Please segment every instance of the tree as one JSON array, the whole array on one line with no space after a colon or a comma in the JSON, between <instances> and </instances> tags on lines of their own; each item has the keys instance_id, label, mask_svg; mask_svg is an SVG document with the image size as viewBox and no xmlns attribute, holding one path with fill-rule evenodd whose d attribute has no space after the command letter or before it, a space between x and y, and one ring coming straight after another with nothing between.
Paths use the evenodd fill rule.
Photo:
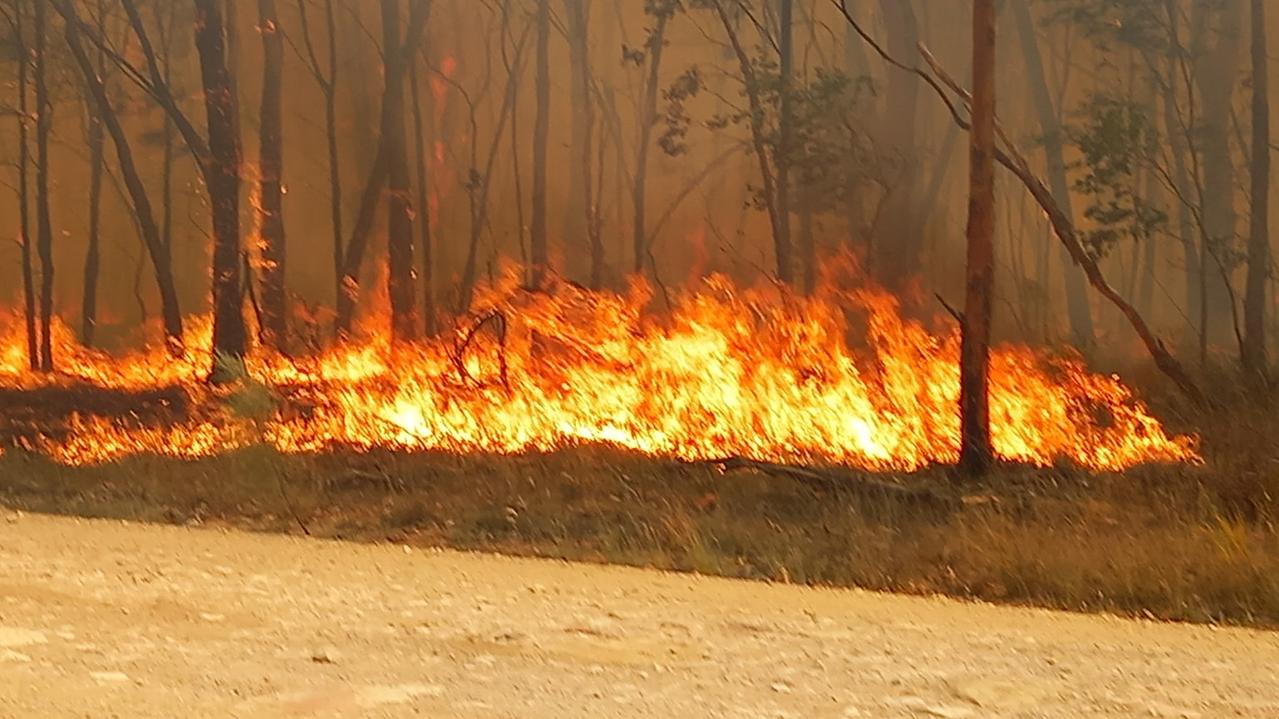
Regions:
<instances>
[{"instance_id":1,"label":"tree","mask_svg":"<svg viewBox=\"0 0 1279 719\"><path fill-rule=\"evenodd\" d=\"M156 223L151 203L135 160L131 146L108 95L106 86L98 67L90 59L82 41L81 23L72 0L55 0L55 7L65 22L66 42L79 69L94 108L94 114L112 140L123 180L131 202L136 220L153 267L161 302L161 309L167 347L175 355L181 355L184 350L183 322L168 252Z\"/></svg>"},{"instance_id":2,"label":"tree","mask_svg":"<svg viewBox=\"0 0 1279 719\"><path fill-rule=\"evenodd\" d=\"M633 223L632 228L633 272L638 275L643 274L648 259L647 205L648 171L654 128L658 121L658 99L663 57L667 42L666 35L669 22L680 5L675 0L654 0L645 4L645 13L654 19L655 25L648 34L643 47L639 49L624 48L624 56L628 61L644 66L646 71L639 112L639 136L636 145L635 175L632 190Z\"/></svg>"},{"instance_id":3,"label":"tree","mask_svg":"<svg viewBox=\"0 0 1279 719\"><path fill-rule=\"evenodd\" d=\"M213 302L214 312L213 335L214 365L210 376L213 381L224 381L246 354L248 341L243 311L242 242L240 228L241 145L237 103L233 77L228 67L226 35L221 6L218 0L194 0L196 9L196 45L199 56L206 113L209 150L206 177L211 204L214 241L213 262Z\"/></svg>"},{"instance_id":4,"label":"tree","mask_svg":"<svg viewBox=\"0 0 1279 719\"><path fill-rule=\"evenodd\" d=\"M284 167L283 130L283 76L284 56L283 35L275 0L258 0L258 28L262 39L264 51L260 122L259 195L259 225L261 257L263 330L267 342L277 348L283 348L287 338L287 304L285 274L287 256L283 210L283 171Z\"/></svg>"},{"instance_id":5,"label":"tree","mask_svg":"<svg viewBox=\"0 0 1279 719\"><path fill-rule=\"evenodd\" d=\"M780 0L779 33L779 72L778 93L779 97L778 144L775 160L777 185L775 239L779 279L785 282L792 282L795 274L791 246L791 177L790 172L794 126L792 108L792 76L794 72L794 0Z\"/></svg>"},{"instance_id":6,"label":"tree","mask_svg":"<svg viewBox=\"0 0 1279 719\"><path fill-rule=\"evenodd\" d=\"M430 3L425 0L413 0L402 42L399 37L398 20L386 18L388 9L394 16L394 2L382 0L384 39L394 42L382 48L384 83L377 154L362 193L355 223L345 247L337 311L337 331L340 336L349 335L360 290L360 275L367 246L383 193L388 187L394 162L390 146L397 143L401 151L405 146L403 123L403 87L411 58L422 38L429 15ZM409 206L407 169L402 151L395 182L400 191L392 200L391 217L396 225L391 230L395 247L391 263L392 273L409 272L407 283L401 273L393 281L398 299L393 298L393 330L403 339L411 338L413 333L406 325L415 323L412 302L412 223ZM395 270L396 256L403 261L406 240L409 267ZM400 131L396 135L397 117Z\"/></svg>"},{"instance_id":7,"label":"tree","mask_svg":"<svg viewBox=\"0 0 1279 719\"><path fill-rule=\"evenodd\" d=\"M1244 337L1242 349L1242 360L1245 370L1262 377L1267 369L1265 325L1266 286L1270 271L1269 200L1271 163L1268 60L1265 0L1251 0L1252 111L1251 216L1248 250L1248 267L1244 311Z\"/></svg>"},{"instance_id":8,"label":"tree","mask_svg":"<svg viewBox=\"0 0 1279 719\"><path fill-rule=\"evenodd\" d=\"M1009 3L1015 15L1027 71L1027 80L1042 133L1048 179L1055 198L1065 213L1073 216L1072 204L1063 151L1063 133L1059 113L1050 95L1046 75L1028 2ZM1069 260L1068 255L1063 248L1062 252L1066 290L1068 318L1075 343L1083 348L1094 343L1093 324L1085 290L1084 278Z\"/></svg>"},{"instance_id":9,"label":"tree","mask_svg":"<svg viewBox=\"0 0 1279 719\"><path fill-rule=\"evenodd\" d=\"M589 286L598 289L602 282L604 258L603 239L596 230L597 200L593 177L596 115L594 78L592 69L589 37L590 27L590 3L586 0L564 0L571 72L572 156L564 236L567 246L582 250L569 252L569 257L580 257L589 260L586 270Z\"/></svg>"},{"instance_id":10,"label":"tree","mask_svg":"<svg viewBox=\"0 0 1279 719\"><path fill-rule=\"evenodd\" d=\"M390 299L392 337L398 341L412 341L417 335L416 275L414 265L414 212L411 197L411 183L407 162L404 85L413 52L388 55L386 72L387 80L383 134L388 170L389 199L388 204L388 243L389 261L388 286ZM382 0L382 13L384 48L401 48L398 0Z\"/></svg>"},{"instance_id":11,"label":"tree","mask_svg":"<svg viewBox=\"0 0 1279 719\"><path fill-rule=\"evenodd\" d=\"M33 261L33 246L30 228L30 146L28 125L29 119L30 73L31 59L25 24L27 9L26 0L15 0L11 12L5 13L12 32L17 63L17 111L15 115L18 139L18 167L19 236L24 310L24 323L28 365L31 370L38 370L40 362Z\"/></svg>"},{"instance_id":12,"label":"tree","mask_svg":"<svg viewBox=\"0 0 1279 719\"><path fill-rule=\"evenodd\" d=\"M50 373L54 368L51 327L53 312L54 266L51 210L50 205L50 171L49 138L52 127L52 105L49 92L49 73L47 48L48 22L45 2L36 0L34 17L34 53L32 59L35 70L37 170L36 177L37 248L40 265L39 326L39 370Z\"/></svg>"},{"instance_id":13,"label":"tree","mask_svg":"<svg viewBox=\"0 0 1279 719\"><path fill-rule=\"evenodd\" d=\"M983 474L994 461L990 429L989 390L989 354L994 276L994 229L995 96L996 22L995 0L973 0L973 55L972 129L970 137L970 168L965 307L963 317L960 366L961 470L970 475Z\"/></svg>"},{"instance_id":14,"label":"tree","mask_svg":"<svg viewBox=\"0 0 1279 719\"><path fill-rule=\"evenodd\" d=\"M90 156L89 218L88 245L84 266L83 280L81 330L81 343L88 347L94 346L97 321L97 303L101 253L100 243L102 181L105 167L104 156L105 134L102 120L98 112L90 90L84 92L87 120L87 140ZM99 48L94 63L98 76L105 80L106 74L105 48ZM97 0L98 35L105 35L105 1Z\"/></svg>"},{"instance_id":15,"label":"tree","mask_svg":"<svg viewBox=\"0 0 1279 719\"><path fill-rule=\"evenodd\" d=\"M333 260L335 291L335 302L340 303L343 295L343 283L345 258L343 230L342 188L337 123L338 54L334 0L324 0L325 21L327 44L327 70L321 65L312 39L307 8L311 0L298 0L297 4L308 65L324 97L326 143L329 177L329 204L333 251Z\"/></svg>"},{"instance_id":16,"label":"tree","mask_svg":"<svg viewBox=\"0 0 1279 719\"><path fill-rule=\"evenodd\" d=\"M533 168L532 211L530 235L530 272L529 283L533 286L540 286L545 280L549 267L547 213L548 157L548 146L550 115L550 75L549 54L550 32L550 0L538 0L536 20L535 78L536 110L533 139Z\"/></svg>"}]
</instances>

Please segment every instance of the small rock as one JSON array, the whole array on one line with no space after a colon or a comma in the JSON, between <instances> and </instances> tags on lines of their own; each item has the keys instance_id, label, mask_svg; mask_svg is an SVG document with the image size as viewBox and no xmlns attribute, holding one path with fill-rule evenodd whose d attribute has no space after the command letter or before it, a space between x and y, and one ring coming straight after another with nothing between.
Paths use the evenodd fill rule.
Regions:
<instances>
[{"instance_id":1,"label":"small rock","mask_svg":"<svg viewBox=\"0 0 1279 719\"><path fill-rule=\"evenodd\" d=\"M312 654L310 658L313 663L322 664L337 664L340 658L339 652L335 648L329 647Z\"/></svg>"},{"instance_id":2,"label":"small rock","mask_svg":"<svg viewBox=\"0 0 1279 719\"><path fill-rule=\"evenodd\" d=\"M125 674L121 672L109 671L100 671L96 672L90 672L90 676L94 679L100 682L111 683L120 683L129 681L129 677Z\"/></svg>"}]
</instances>

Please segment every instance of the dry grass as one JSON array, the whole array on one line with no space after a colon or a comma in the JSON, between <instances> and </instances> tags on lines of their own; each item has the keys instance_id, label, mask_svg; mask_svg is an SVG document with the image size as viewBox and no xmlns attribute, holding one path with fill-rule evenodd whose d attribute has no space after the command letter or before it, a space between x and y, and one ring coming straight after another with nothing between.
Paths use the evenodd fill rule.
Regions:
<instances>
[{"instance_id":1,"label":"dry grass","mask_svg":"<svg viewBox=\"0 0 1279 719\"><path fill-rule=\"evenodd\" d=\"M667 462L594 447L518 457L336 453L322 456L283 456L263 447L192 463L141 456L102 467L71 469L13 450L0 459L0 501L24 509L164 522L218 524L355 539L392 541L636 565L767 580L855 586L903 592L933 593L1089 611L1100 610L1178 620L1279 625L1279 542L1273 498L1279 490L1279 440L1269 434L1270 411L1250 405L1194 414L1169 401L1160 410L1203 434L1206 463L1200 467L1147 467L1121 475L1095 475L1069 470L1006 469L981 486L956 486L942 470L884 479L941 488L956 501L926 506L898 497L843 490L823 492L780 476Z\"/></svg>"}]
</instances>

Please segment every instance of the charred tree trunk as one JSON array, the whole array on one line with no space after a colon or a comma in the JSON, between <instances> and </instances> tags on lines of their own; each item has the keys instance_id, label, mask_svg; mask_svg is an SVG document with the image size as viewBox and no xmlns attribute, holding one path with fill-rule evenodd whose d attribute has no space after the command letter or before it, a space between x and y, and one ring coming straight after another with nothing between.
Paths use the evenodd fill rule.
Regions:
<instances>
[{"instance_id":1,"label":"charred tree trunk","mask_svg":"<svg viewBox=\"0 0 1279 719\"><path fill-rule=\"evenodd\" d=\"M47 4L41 0L35 3L35 21L34 57L37 124L36 129L37 158L36 193L37 223L37 252L39 257L41 273L39 304L39 370L50 373L54 368L51 330L53 310L54 272L52 228L49 191L50 177L49 139L52 123L52 106L48 88L47 45Z\"/></svg>"},{"instance_id":2,"label":"charred tree trunk","mask_svg":"<svg viewBox=\"0 0 1279 719\"><path fill-rule=\"evenodd\" d=\"M57 0L56 8L66 21L66 42L84 80L98 119L106 133L111 137L124 183L133 208L139 230L153 265L160 299L166 342L171 353L178 357L184 350L183 322L168 252L155 221L151 203L135 161L128 139L112 106L101 76L88 57L81 39L79 23L72 0Z\"/></svg>"},{"instance_id":3,"label":"charred tree trunk","mask_svg":"<svg viewBox=\"0 0 1279 719\"><path fill-rule=\"evenodd\" d=\"M242 244L240 230L241 149L236 98L233 79L228 67L226 36L221 6L218 0L194 0L196 11L195 27L207 121L209 158L206 175L211 206L214 245L213 256L213 366L210 378L214 383L231 379L246 353L248 340L243 309Z\"/></svg>"},{"instance_id":4,"label":"charred tree trunk","mask_svg":"<svg viewBox=\"0 0 1279 719\"><path fill-rule=\"evenodd\" d=\"M86 82L85 99L87 122L87 142L90 156L89 160L90 168L88 245L84 264L81 317L81 343L87 347L93 347L95 343L97 316L98 283L100 272L100 238L102 185L104 169L104 150L105 140L103 124L91 91ZM105 49L99 48L95 62L95 67L99 77L105 78ZM97 15L99 22L99 33L103 33L105 10L104 3L100 1L97 8Z\"/></svg>"},{"instance_id":5,"label":"charred tree trunk","mask_svg":"<svg viewBox=\"0 0 1279 719\"><path fill-rule=\"evenodd\" d=\"M284 169L283 128L283 85L284 47L275 0L258 0L258 22L264 50L260 121L259 196L259 222L262 286L261 304L264 336L269 344L278 349L283 349L287 343L287 302L285 272L287 256L283 210L283 173Z\"/></svg>"},{"instance_id":6,"label":"charred tree trunk","mask_svg":"<svg viewBox=\"0 0 1279 719\"><path fill-rule=\"evenodd\" d=\"M382 134L386 152L389 191L388 214L388 245L389 261L388 286L391 309L391 329L393 339L401 342L414 340L417 335L416 287L414 265L413 209L411 199L411 183L408 171L404 89L407 67L412 58L398 51L401 46L398 0L382 0L382 15L384 47L388 50Z\"/></svg>"},{"instance_id":7,"label":"charred tree trunk","mask_svg":"<svg viewBox=\"0 0 1279 719\"><path fill-rule=\"evenodd\" d=\"M409 79L412 95L417 181L417 197L421 230L422 259L421 263L424 323L426 337L434 337L438 332L435 302L434 273L432 250L432 209L430 203L430 154L434 146L434 116L430 118L430 132L426 132L422 108L420 86L417 73L417 62L414 58L409 65ZM428 112L434 113L434 105L428 107Z\"/></svg>"},{"instance_id":8,"label":"charred tree trunk","mask_svg":"<svg viewBox=\"0 0 1279 719\"><path fill-rule=\"evenodd\" d=\"M661 66L666 43L666 32L670 17L670 12L663 12L657 16L655 29L650 37L647 52L647 74L639 117L640 122L639 139L636 151L636 169L632 194L633 213L633 260L632 271L637 275L643 274L648 252L647 223L647 197L648 171L653 129L656 125Z\"/></svg>"},{"instance_id":9,"label":"charred tree trunk","mask_svg":"<svg viewBox=\"0 0 1279 719\"><path fill-rule=\"evenodd\" d=\"M1270 270L1269 222L1270 152L1268 67L1265 0L1251 0L1251 15L1252 31L1251 48L1253 97L1252 102L1251 220L1248 248L1248 269L1244 311L1244 336L1242 359L1245 370L1262 377L1267 369L1265 326L1266 285Z\"/></svg>"},{"instance_id":10,"label":"charred tree trunk","mask_svg":"<svg viewBox=\"0 0 1279 719\"><path fill-rule=\"evenodd\" d=\"M967 243L966 298L963 319L960 367L961 452L959 466L969 476L983 474L993 462L994 456L991 438L989 404L989 353L994 275L994 228L995 101L995 0L975 0L973 10L973 76L974 80L970 158L970 192Z\"/></svg>"},{"instance_id":11,"label":"charred tree trunk","mask_svg":"<svg viewBox=\"0 0 1279 719\"><path fill-rule=\"evenodd\" d=\"M550 32L550 0L538 0L536 23L536 50L535 71L536 111L533 142L533 167L532 212L530 236L530 271L529 282L533 287L541 286L549 268L548 226L547 218L548 210L547 186L548 182L548 146L550 115L550 77L549 54Z\"/></svg>"},{"instance_id":12,"label":"charred tree trunk","mask_svg":"<svg viewBox=\"0 0 1279 719\"><path fill-rule=\"evenodd\" d=\"M1033 20L1027 3L1015 2L1010 4L1014 11L1027 68L1027 78L1042 132L1048 179L1054 196L1062 210L1073 218L1070 190L1063 150L1063 133L1058 112L1051 97ZM1091 312L1087 298L1085 279L1070 259L1068 252L1062 247L1061 253L1066 293L1068 319L1075 344L1080 347L1091 347L1095 339Z\"/></svg>"},{"instance_id":13,"label":"charred tree trunk","mask_svg":"<svg viewBox=\"0 0 1279 719\"><path fill-rule=\"evenodd\" d=\"M33 371L39 368L39 341L36 318L36 304L33 259L33 246L30 228L30 146L28 126L29 112L29 75L31 58L27 44L24 17L26 13L26 0L17 0L14 11L14 36L18 58L17 76L18 106L17 128L18 132L19 212L25 331L27 348L28 366Z\"/></svg>"}]
</instances>

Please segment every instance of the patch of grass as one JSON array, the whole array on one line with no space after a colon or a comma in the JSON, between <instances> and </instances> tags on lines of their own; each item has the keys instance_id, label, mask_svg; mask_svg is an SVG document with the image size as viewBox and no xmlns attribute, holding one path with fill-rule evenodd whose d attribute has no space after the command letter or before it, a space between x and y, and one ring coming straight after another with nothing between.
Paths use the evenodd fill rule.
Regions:
<instances>
[{"instance_id":1,"label":"patch of grass","mask_svg":"<svg viewBox=\"0 0 1279 719\"><path fill-rule=\"evenodd\" d=\"M381 453L284 456L261 446L206 460L183 462L145 456L97 467L67 468L15 450L0 457L0 502L27 510L175 523L228 525L267 531L300 532L303 525L313 535L626 564L748 578L957 596L1087 611L1099 610L1176 620L1279 626L1279 542L1270 494L1274 476L1256 471L1266 464L1254 439L1248 458L1212 452L1202 467L1146 467L1121 475L1096 475L1067 470L1004 469L979 486L956 486L942 469L889 479L911 486L931 486L968 499L941 507L923 507L901 496L815 490L784 476L657 460L597 447L512 457Z\"/></svg>"}]
</instances>

